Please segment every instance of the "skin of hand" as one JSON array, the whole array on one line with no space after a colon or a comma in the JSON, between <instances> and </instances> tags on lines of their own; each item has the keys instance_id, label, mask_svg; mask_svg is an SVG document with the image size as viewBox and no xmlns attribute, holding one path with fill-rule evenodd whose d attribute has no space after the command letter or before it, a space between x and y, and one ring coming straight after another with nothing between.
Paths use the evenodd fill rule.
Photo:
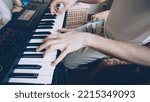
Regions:
<instances>
[{"instance_id":1,"label":"skin of hand","mask_svg":"<svg viewBox=\"0 0 150 102\"><path fill-rule=\"evenodd\" d=\"M67 10L72 6L73 6L73 4L78 0L54 0L50 5L52 14L60 15L61 14ZM64 6L62 9L58 10L57 5L60 4L61 2Z\"/></svg>"},{"instance_id":2,"label":"skin of hand","mask_svg":"<svg viewBox=\"0 0 150 102\"><path fill-rule=\"evenodd\" d=\"M80 2L92 4L101 3L107 0L54 0L50 5L52 14L54 14L59 15L63 13L67 10L72 6L73 6L74 3L78 1ZM61 2L64 6L62 9L58 10L57 5L60 4Z\"/></svg>"},{"instance_id":3,"label":"skin of hand","mask_svg":"<svg viewBox=\"0 0 150 102\"><path fill-rule=\"evenodd\" d=\"M19 6L14 6L12 10L13 14L15 12L20 12L23 8Z\"/></svg>"},{"instance_id":4,"label":"skin of hand","mask_svg":"<svg viewBox=\"0 0 150 102\"><path fill-rule=\"evenodd\" d=\"M15 0L13 1L15 5L16 6L20 6L21 8L22 4L21 0Z\"/></svg>"},{"instance_id":5,"label":"skin of hand","mask_svg":"<svg viewBox=\"0 0 150 102\"><path fill-rule=\"evenodd\" d=\"M13 4L14 4L12 11L14 13L15 12L19 12L23 9L22 5L23 5L21 1L22 0L13 0Z\"/></svg>"},{"instance_id":6,"label":"skin of hand","mask_svg":"<svg viewBox=\"0 0 150 102\"><path fill-rule=\"evenodd\" d=\"M150 54L150 49L146 47L130 43L126 42L113 40L101 37L101 36L96 35L89 33L79 32L73 31L69 31L65 29L60 29L59 32L63 32L63 34L54 34L47 37L42 45L37 48L37 51L42 51L40 50L46 49L45 56L50 51L57 50L61 50L61 54L60 55L52 64L52 66L56 66L67 54L82 48L85 47L90 47L100 52L111 56L115 56L117 58L127 61L143 65L148 66L150 66L150 57L148 57Z\"/></svg>"},{"instance_id":7,"label":"skin of hand","mask_svg":"<svg viewBox=\"0 0 150 102\"><path fill-rule=\"evenodd\" d=\"M45 57L48 53L49 52L55 50L60 50L61 52L60 56L52 63L52 66L56 66L67 54L77 50L86 46L85 43L86 45L86 40L85 40L88 33L78 32L71 30L72 31L68 30L70 31L64 29L60 29L57 31L62 32L64 33L62 34L54 34L49 36L45 39L43 44L37 48L37 50L38 52L44 49L46 49L45 53Z\"/></svg>"}]
</instances>

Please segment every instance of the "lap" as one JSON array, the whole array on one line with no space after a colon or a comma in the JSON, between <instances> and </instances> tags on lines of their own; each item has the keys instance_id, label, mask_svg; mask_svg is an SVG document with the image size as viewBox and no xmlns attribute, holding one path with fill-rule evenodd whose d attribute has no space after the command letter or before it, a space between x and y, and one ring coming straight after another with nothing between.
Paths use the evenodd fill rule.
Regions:
<instances>
[{"instance_id":1,"label":"lap","mask_svg":"<svg viewBox=\"0 0 150 102\"><path fill-rule=\"evenodd\" d=\"M72 69L82 68L86 68L86 65L95 61L99 59L101 59L105 57L106 57L106 55L95 50L91 48L85 47L87 48L83 48L79 50L78 50L67 55L63 60L64 65L69 68Z\"/></svg>"},{"instance_id":2,"label":"lap","mask_svg":"<svg viewBox=\"0 0 150 102\"><path fill-rule=\"evenodd\" d=\"M135 84L149 84L147 83L150 79L150 71L149 67L142 66L138 65L131 64L127 65L121 65L109 67L107 67L103 70L102 70L93 77L89 83L90 84L107 84L111 85L116 84L114 85L121 84L130 84L128 85Z\"/></svg>"}]
</instances>

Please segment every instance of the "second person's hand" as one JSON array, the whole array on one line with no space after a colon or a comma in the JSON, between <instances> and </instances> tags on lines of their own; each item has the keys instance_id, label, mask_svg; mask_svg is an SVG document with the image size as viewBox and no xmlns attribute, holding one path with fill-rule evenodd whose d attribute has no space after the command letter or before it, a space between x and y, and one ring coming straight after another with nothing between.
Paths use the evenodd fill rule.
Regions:
<instances>
[{"instance_id":1,"label":"second person's hand","mask_svg":"<svg viewBox=\"0 0 150 102\"><path fill-rule=\"evenodd\" d=\"M56 0L52 1L52 3L50 5L51 9L51 13L54 14L59 15L63 13L71 7L77 0ZM62 9L58 10L57 5L60 4L61 2L64 6Z\"/></svg>"}]
</instances>

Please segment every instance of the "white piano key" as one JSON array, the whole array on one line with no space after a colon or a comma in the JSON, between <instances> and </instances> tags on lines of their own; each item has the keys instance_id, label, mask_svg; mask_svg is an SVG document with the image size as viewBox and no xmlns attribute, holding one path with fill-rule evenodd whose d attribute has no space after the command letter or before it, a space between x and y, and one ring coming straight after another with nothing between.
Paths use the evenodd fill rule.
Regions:
<instances>
[{"instance_id":1,"label":"white piano key","mask_svg":"<svg viewBox=\"0 0 150 102\"><path fill-rule=\"evenodd\" d=\"M36 33L41 32L40 33L47 32L45 31L42 32L38 31L36 31L36 28L34 32ZM51 33L49 30L48 33Z\"/></svg>"},{"instance_id":2,"label":"white piano key","mask_svg":"<svg viewBox=\"0 0 150 102\"><path fill-rule=\"evenodd\" d=\"M50 34L35 34L32 36L48 36Z\"/></svg>"},{"instance_id":3,"label":"white piano key","mask_svg":"<svg viewBox=\"0 0 150 102\"><path fill-rule=\"evenodd\" d=\"M35 32L41 32L45 31L50 32L53 30L51 29L36 29Z\"/></svg>"},{"instance_id":4,"label":"white piano key","mask_svg":"<svg viewBox=\"0 0 150 102\"><path fill-rule=\"evenodd\" d=\"M48 66L53 68L54 67L50 66L51 64L51 63L46 61L40 62L32 61L28 62L30 61L24 61L20 60L18 64L21 65L36 65L37 64L41 66L46 66L47 65Z\"/></svg>"},{"instance_id":5,"label":"white piano key","mask_svg":"<svg viewBox=\"0 0 150 102\"><path fill-rule=\"evenodd\" d=\"M38 46L28 46L25 48L38 48Z\"/></svg>"},{"instance_id":6,"label":"white piano key","mask_svg":"<svg viewBox=\"0 0 150 102\"><path fill-rule=\"evenodd\" d=\"M43 43L44 39L31 39L29 43Z\"/></svg>"},{"instance_id":7,"label":"white piano key","mask_svg":"<svg viewBox=\"0 0 150 102\"><path fill-rule=\"evenodd\" d=\"M36 73L40 75L38 76L49 76L53 75L53 72L54 68L49 65L45 66L44 64L40 70L38 69L39 70L35 69L15 69L13 73Z\"/></svg>"},{"instance_id":8,"label":"white piano key","mask_svg":"<svg viewBox=\"0 0 150 102\"><path fill-rule=\"evenodd\" d=\"M54 56L50 56L51 58L50 59L45 57L43 58L21 58L20 61L23 62L30 62L30 61L34 62L41 63L45 61L51 61L51 62L55 60L56 56L52 55Z\"/></svg>"},{"instance_id":9,"label":"white piano key","mask_svg":"<svg viewBox=\"0 0 150 102\"><path fill-rule=\"evenodd\" d=\"M37 70L33 69L15 69L13 73L40 73L40 70L39 70L35 69Z\"/></svg>"},{"instance_id":10,"label":"white piano key","mask_svg":"<svg viewBox=\"0 0 150 102\"><path fill-rule=\"evenodd\" d=\"M48 21L52 20L56 21L56 19L41 19L41 21Z\"/></svg>"},{"instance_id":11,"label":"white piano key","mask_svg":"<svg viewBox=\"0 0 150 102\"><path fill-rule=\"evenodd\" d=\"M53 15L50 13L46 13L43 15Z\"/></svg>"},{"instance_id":12,"label":"white piano key","mask_svg":"<svg viewBox=\"0 0 150 102\"><path fill-rule=\"evenodd\" d=\"M49 27L54 25L50 25L46 24L44 25L38 25L38 27L47 27L48 26Z\"/></svg>"},{"instance_id":13,"label":"white piano key","mask_svg":"<svg viewBox=\"0 0 150 102\"><path fill-rule=\"evenodd\" d=\"M22 54L44 54L44 52L25 52Z\"/></svg>"},{"instance_id":14,"label":"white piano key","mask_svg":"<svg viewBox=\"0 0 150 102\"><path fill-rule=\"evenodd\" d=\"M22 83L35 84L51 84L52 82L52 77L54 76L38 76L38 78L36 79L22 78L11 78L9 79L9 83Z\"/></svg>"}]
</instances>

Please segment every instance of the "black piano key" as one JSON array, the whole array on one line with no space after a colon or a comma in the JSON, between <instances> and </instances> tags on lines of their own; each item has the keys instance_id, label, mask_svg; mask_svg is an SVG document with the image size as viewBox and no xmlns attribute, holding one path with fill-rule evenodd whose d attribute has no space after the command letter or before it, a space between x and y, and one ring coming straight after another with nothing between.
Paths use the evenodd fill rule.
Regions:
<instances>
[{"instance_id":1,"label":"black piano key","mask_svg":"<svg viewBox=\"0 0 150 102\"><path fill-rule=\"evenodd\" d=\"M34 73L13 73L13 75L12 73L10 77L13 78L35 78L35 80L38 76L38 74Z\"/></svg>"},{"instance_id":2,"label":"black piano key","mask_svg":"<svg viewBox=\"0 0 150 102\"><path fill-rule=\"evenodd\" d=\"M51 26L55 24L51 22L52 23L48 23L44 22L43 23L39 23L40 26L49 26L50 25Z\"/></svg>"},{"instance_id":3,"label":"black piano key","mask_svg":"<svg viewBox=\"0 0 150 102\"><path fill-rule=\"evenodd\" d=\"M51 17L49 18L53 17L56 17L56 15L49 14L47 15L42 16L45 17Z\"/></svg>"},{"instance_id":4,"label":"black piano key","mask_svg":"<svg viewBox=\"0 0 150 102\"><path fill-rule=\"evenodd\" d=\"M36 52L36 48L27 48L26 47L25 52Z\"/></svg>"},{"instance_id":5,"label":"black piano key","mask_svg":"<svg viewBox=\"0 0 150 102\"><path fill-rule=\"evenodd\" d=\"M54 27L51 26L49 27L37 27L37 29L52 29Z\"/></svg>"},{"instance_id":6,"label":"black piano key","mask_svg":"<svg viewBox=\"0 0 150 102\"><path fill-rule=\"evenodd\" d=\"M46 9L45 13L51 13L50 8L49 8L47 9Z\"/></svg>"},{"instance_id":7,"label":"black piano key","mask_svg":"<svg viewBox=\"0 0 150 102\"><path fill-rule=\"evenodd\" d=\"M54 25L38 25L38 27L52 27Z\"/></svg>"},{"instance_id":8,"label":"black piano key","mask_svg":"<svg viewBox=\"0 0 150 102\"><path fill-rule=\"evenodd\" d=\"M42 45L42 43L30 43L26 46L38 46Z\"/></svg>"},{"instance_id":9,"label":"black piano key","mask_svg":"<svg viewBox=\"0 0 150 102\"><path fill-rule=\"evenodd\" d=\"M54 15L45 15L41 18L44 19L56 19L56 16Z\"/></svg>"},{"instance_id":10,"label":"black piano key","mask_svg":"<svg viewBox=\"0 0 150 102\"><path fill-rule=\"evenodd\" d=\"M26 47L25 52L36 52L36 49L38 48L27 48ZM44 52L46 50L44 49L41 51L39 52Z\"/></svg>"},{"instance_id":11,"label":"black piano key","mask_svg":"<svg viewBox=\"0 0 150 102\"><path fill-rule=\"evenodd\" d=\"M45 13L51 13L50 8L50 7L46 9ZM60 7L61 6L57 6L58 10Z\"/></svg>"},{"instance_id":12,"label":"black piano key","mask_svg":"<svg viewBox=\"0 0 150 102\"><path fill-rule=\"evenodd\" d=\"M15 69L39 69L43 67L40 65L25 65L21 64L23 65L17 65L16 64Z\"/></svg>"},{"instance_id":13,"label":"black piano key","mask_svg":"<svg viewBox=\"0 0 150 102\"><path fill-rule=\"evenodd\" d=\"M43 58L43 54L24 54L23 53L22 58Z\"/></svg>"},{"instance_id":14,"label":"black piano key","mask_svg":"<svg viewBox=\"0 0 150 102\"><path fill-rule=\"evenodd\" d=\"M39 33L39 35L44 34L51 34L51 32L32 32L32 34L34 34L38 35Z\"/></svg>"},{"instance_id":15,"label":"black piano key","mask_svg":"<svg viewBox=\"0 0 150 102\"><path fill-rule=\"evenodd\" d=\"M44 39L48 36L34 36L30 39Z\"/></svg>"}]
</instances>

